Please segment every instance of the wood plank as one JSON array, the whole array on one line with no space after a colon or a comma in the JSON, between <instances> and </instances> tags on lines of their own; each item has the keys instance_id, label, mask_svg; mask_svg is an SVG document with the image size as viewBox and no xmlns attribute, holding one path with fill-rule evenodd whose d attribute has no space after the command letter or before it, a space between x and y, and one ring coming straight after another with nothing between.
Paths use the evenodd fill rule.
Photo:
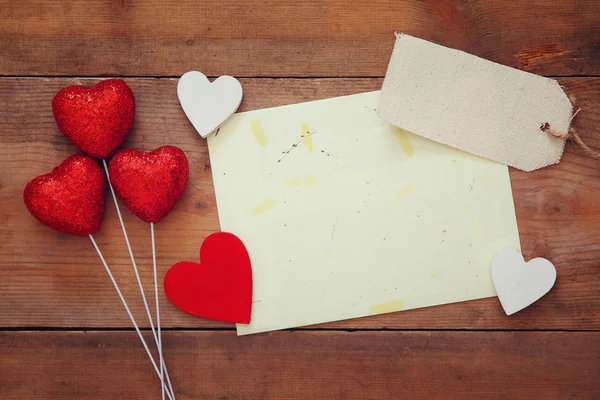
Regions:
<instances>
[{"instance_id":1,"label":"wood plank","mask_svg":"<svg viewBox=\"0 0 600 400\"><path fill-rule=\"evenodd\" d=\"M97 80L75 79L0 78L0 185L0 325L7 327L42 326L71 327L129 327L129 322L89 240L56 233L38 223L26 210L22 201L22 191L27 181L50 169L76 150L57 130L51 111L51 99L60 88L75 83L91 84ZM503 313L496 298L321 325L325 328L520 329L600 330L600 230L600 172L598 161L589 158L575 145L569 144L561 164L531 173L510 170L523 250L526 257L544 256L553 261L558 268L558 282L550 294L530 308L508 318ZM128 79L138 100L136 122L125 146L148 150L166 144L178 145L185 151L191 162L190 184L182 200L168 217L157 226L158 263L161 277L176 261L197 259L199 245L205 236L219 228L206 142L199 138L179 107L173 79ZM246 110L374 90L381 86L381 79L244 79L245 97L241 110ZM114 208L109 202L103 226L96 237L139 320L143 319L144 313ZM600 139L592 133L600 124L600 111L596 106L600 98L600 78L571 78L560 80L582 109L574 122L587 142L596 149L600 148ZM142 267L142 277L148 288L152 285L149 228L126 210L124 216L136 257ZM167 301L161 292L163 324L170 327L233 327L192 317L178 310Z\"/></svg>"},{"instance_id":2,"label":"wood plank","mask_svg":"<svg viewBox=\"0 0 600 400\"><path fill-rule=\"evenodd\" d=\"M546 400L571 398L600 399L600 333L514 332L306 332L296 331L238 338L231 332L164 332L165 357L178 399L398 399L518 399L537 398ZM3 399L125 399L158 398L159 382L134 332L0 332L0 394Z\"/></svg>"},{"instance_id":3,"label":"wood plank","mask_svg":"<svg viewBox=\"0 0 600 400\"><path fill-rule=\"evenodd\" d=\"M414 1L306 0L292 2L237 0L212 1L182 0L174 4L158 0L139 2L128 0L84 0L64 2L49 0L23 1L0 0L0 75L83 76L114 75L137 76L178 76L190 69L197 69L214 76L229 74L242 77L267 76L355 77L384 75L394 42L393 31L415 35L501 63L545 75L599 75L600 71L600 4L594 0L581 1L529 0L507 4L491 0Z\"/></svg>"}]
</instances>

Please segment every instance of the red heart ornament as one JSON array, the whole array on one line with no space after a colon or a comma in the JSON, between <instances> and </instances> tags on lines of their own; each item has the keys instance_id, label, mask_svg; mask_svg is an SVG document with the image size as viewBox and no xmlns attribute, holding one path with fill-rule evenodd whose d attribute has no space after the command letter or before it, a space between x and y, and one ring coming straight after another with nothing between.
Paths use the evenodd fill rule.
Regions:
<instances>
[{"instance_id":1,"label":"red heart ornament","mask_svg":"<svg viewBox=\"0 0 600 400\"><path fill-rule=\"evenodd\" d=\"M73 86L64 88L57 93L52 102L53 113L58 126L62 133L82 151L95 158L104 159L113 154L125 139L133 123L135 111L135 101L133 93L123 79L107 79L91 87Z\"/></svg>"},{"instance_id":2,"label":"red heart ornament","mask_svg":"<svg viewBox=\"0 0 600 400\"><path fill-rule=\"evenodd\" d=\"M247 324L250 322L252 299L252 276L250 258L242 241L233 234L224 232L220 232L209 235L204 241L200 249L200 256L201 264L190 262L180 262L171 267L164 278L164 289L167 296L172 303L179 308L194 315L214 320Z\"/></svg>"},{"instance_id":3,"label":"red heart ornament","mask_svg":"<svg viewBox=\"0 0 600 400\"><path fill-rule=\"evenodd\" d=\"M122 150L115 155L110 162L109 171L110 180L116 193L127 207L137 216L144 221L156 223L164 218L182 196L189 177L189 168L188 161L183 151L173 146L162 146L151 152L144 152L139 150L129 149Z\"/></svg>"},{"instance_id":4,"label":"red heart ornament","mask_svg":"<svg viewBox=\"0 0 600 400\"><path fill-rule=\"evenodd\" d=\"M81 236L85 236L95 233L99 228L102 221L105 205L106 179L103 171L93 159L82 155L72 155L64 161L50 173L35 178L26 185L24 192L24 201L29 211L42 223L60 232Z\"/></svg>"}]
</instances>

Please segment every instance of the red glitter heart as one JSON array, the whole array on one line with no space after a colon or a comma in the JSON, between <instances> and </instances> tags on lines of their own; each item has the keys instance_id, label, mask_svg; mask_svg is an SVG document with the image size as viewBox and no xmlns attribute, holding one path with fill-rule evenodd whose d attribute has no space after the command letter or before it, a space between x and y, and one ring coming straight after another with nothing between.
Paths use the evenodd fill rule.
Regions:
<instances>
[{"instance_id":1,"label":"red glitter heart","mask_svg":"<svg viewBox=\"0 0 600 400\"><path fill-rule=\"evenodd\" d=\"M40 222L60 232L81 236L85 236L95 233L100 227L103 216L105 204L106 179L103 171L93 159L82 155L72 155L64 161L50 173L38 177L30 181L26 186L24 192L24 200L27 208Z\"/></svg>"},{"instance_id":2,"label":"red glitter heart","mask_svg":"<svg viewBox=\"0 0 600 400\"><path fill-rule=\"evenodd\" d=\"M58 127L68 139L84 152L93 157L103 159L114 153L125 139L133 123L135 111L135 101L133 93L123 79L108 79L88 88L80 86L72 86L64 88L57 93L52 102L52 108Z\"/></svg>"},{"instance_id":3,"label":"red glitter heart","mask_svg":"<svg viewBox=\"0 0 600 400\"><path fill-rule=\"evenodd\" d=\"M110 179L114 189L125 205L137 216L144 221L156 223L163 219L175 205L182 195L188 180L189 172L188 161L183 151L173 146L162 146L151 152L147 152L131 149L126 149L119 152L112 158L109 168Z\"/></svg>"},{"instance_id":4,"label":"red glitter heart","mask_svg":"<svg viewBox=\"0 0 600 400\"><path fill-rule=\"evenodd\" d=\"M202 244L200 251L201 264L190 262L179 262L169 269L164 280L164 290L170 301L179 308L189 313L205 318L222 321L248 324L250 322L252 301L252 275L250 258L242 241L233 234L224 232L217 232L207 237Z\"/></svg>"}]
</instances>

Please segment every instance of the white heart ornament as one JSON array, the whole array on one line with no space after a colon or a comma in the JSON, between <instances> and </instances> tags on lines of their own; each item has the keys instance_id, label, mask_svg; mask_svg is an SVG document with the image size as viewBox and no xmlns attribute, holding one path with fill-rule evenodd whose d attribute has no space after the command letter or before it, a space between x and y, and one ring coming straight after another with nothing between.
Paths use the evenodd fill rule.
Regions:
<instances>
[{"instance_id":1,"label":"white heart ornament","mask_svg":"<svg viewBox=\"0 0 600 400\"><path fill-rule=\"evenodd\" d=\"M549 261L543 258L535 258L526 263L520 252L512 248L505 248L495 253L492 260L491 272L493 283L502 306L507 315L511 315L525 308L541 298L552 288L556 280L556 270L553 264Z\"/></svg>"},{"instance_id":2,"label":"white heart ornament","mask_svg":"<svg viewBox=\"0 0 600 400\"><path fill-rule=\"evenodd\" d=\"M203 73L196 71L191 71L184 74L178 81L177 90L178 98L185 113L188 118L201 137L205 138L217 129L236 112L241 102L243 94L242 86L236 78L229 76L222 76L218 78L211 83Z\"/></svg>"}]
</instances>

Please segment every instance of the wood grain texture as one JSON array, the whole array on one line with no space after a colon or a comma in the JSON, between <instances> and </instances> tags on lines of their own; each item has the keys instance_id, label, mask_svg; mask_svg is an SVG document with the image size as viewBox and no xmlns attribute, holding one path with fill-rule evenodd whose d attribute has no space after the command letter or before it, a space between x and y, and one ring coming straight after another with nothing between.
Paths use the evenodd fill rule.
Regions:
<instances>
[{"instance_id":1,"label":"wood grain texture","mask_svg":"<svg viewBox=\"0 0 600 400\"><path fill-rule=\"evenodd\" d=\"M282 77L383 76L393 47L395 31L411 34L501 63L541 74L559 76L600 74L600 3L595 0L568 1L530 0L506 3L489 0L478 1L458 0L438 1L382 0L370 1L304 0L291 2L271 0L257 2L249 0L226 0L216 3L206 0L184 0L180 1L86 0L73 1L35 0L22 1L0 0L0 75L83 76L119 75L132 76L179 76L192 68L214 76L226 74L242 77Z\"/></svg>"},{"instance_id":2,"label":"wood grain texture","mask_svg":"<svg viewBox=\"0 0 600 400\"><path fill-rule=\"evenodd\" d=\"M178 400L193 399L399 399L403 398L418 399L595 399L600 398L600 333L494 332L281 332L238 338L231 332L164 332L166 360ZM0 394L3 400L22 399L128 399L159 398L159 382L134 332L0 332Z\"/></svg>"},{"instance_id":3,"label":"wood grain texture","mask_svg":"<svg viewBox=\"0 0 600 400\"><path fill-rule=\"evenodd\" d=\"M71 84L94 84L98 79L56 78L84 76L176 77L193 68L212 76L227 74L241 77L245 92L242 111L380 89L394 42L393 31L411 34L517 68L548 76L580 76L559 81L582 109L574 124L590 146L600 150L600 77L600 32L600 4L597 0L500 2L492 0L359 1L313 0L286 1L130 0L0 0L0 399L123 399L160 398L158 381L134 331L91 331L87 328L127 328L131 326L89 240L56 233L37 222L24 207L21 194L27 181L53 167L77 150L58 132L49 106L58 89ZM171 305L160 290L163 326L179 329L164 332L165 355L179 399L523 399L600 399L600 163L570 143L560 164L531 173L510 171L524 257L547 256L558 268L557 286L543 300L509 318L494 298L332 323L289 331L236 338L233 325L194 318ZM135 125L125 146L148 150L168 143L183 148L191 162L190 184L176 209L156 227L160 276L177 260L197 260L200 242L219 227L206 142L197 135L179 107L173 79L128 79L138 103ZM109 202L103 226L96 237L141 326L148 326L113 204ZM152 286L149 227L123 208L125 220L146 289ZM58 327L60 331L27 331L27 327ZM349 79L267 79L263 77L315 78L345 77ZM38 76L51 78L10 78L6 76Z\"/></svg>"},{"instance_id":4,"label":"wood grain texture","mask_svg":"<svg viewBox=\"0 0 600 400\"><path fill-rule=\"evenodd\" d=\"M129 322L89 240L57 233L41 225L26 210L22 200L22 191L27 181L48 171L76 150L57 129L50 109L51 99L60 88L72 84L92 84L98 80L55 78L0 78L0 187L0 327L130 327ZM510 170L523 251L526 258L543 256L554 262L558 270L557 284L549 294L531 307L509 318L505 317L496 298L326 324L318 327L326 329L392 328L397 329L537 329L600 330L600 170L598 161L586 157L582 150L569 143L561 164L530 173ZM193 129L178 105L174 79L129 79L137 104L136 123L124 146L149 150L164 144L178 145L187 153L191 167L189 187L172 213L156 227L159 272L162 277L171 265L180 260L197 260L199 246L204 237L219 229L211 172L206 144ZM245 95L241 111L373 90L380 88L381 79L243 79ZM139 321L144 321L144 311L113 205L109 200L104 223L96 237ZM600 125L600 111L596 106L600 98L600 78L568 78L559 81L582 109L574 123L586 141L596 149L600 149L600 140L592 131ZM124 219L147 289L152 283L149 226L124 209ZM161 292L163 326L172 327L234 327L229 324L211 322L190 316L172 306Z\"/></svg>"}]
</instances>

